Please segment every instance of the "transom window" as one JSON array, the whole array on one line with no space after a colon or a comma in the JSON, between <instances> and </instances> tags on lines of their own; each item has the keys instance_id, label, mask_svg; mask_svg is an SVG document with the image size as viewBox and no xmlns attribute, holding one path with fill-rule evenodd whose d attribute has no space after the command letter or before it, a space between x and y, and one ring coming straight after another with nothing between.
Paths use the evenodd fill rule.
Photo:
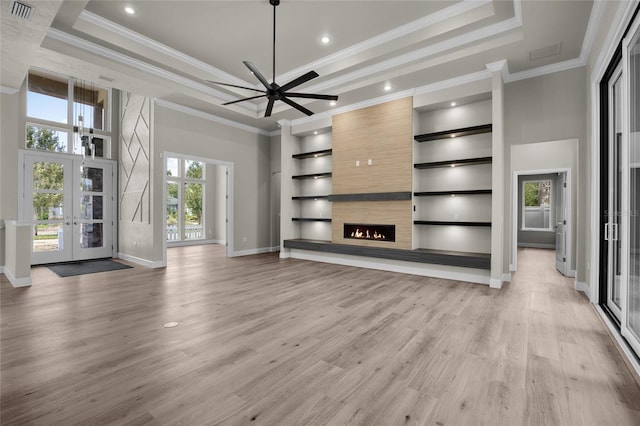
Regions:
<instances>
[{"instance_id":1,"label":"transom window","mask_svg":"<svg viewBox=\"0 0 640 426\"><path fill-rule=\"evenodd\" d=\"M110 89L72 78L40 70L31 70L28 75L27 90L26 135L25 148L74 154L83 154L89 155L93 154L97 157L110 157L110 145L111 139L109 110L111 93Z\"/></svg>"}]
</instances>

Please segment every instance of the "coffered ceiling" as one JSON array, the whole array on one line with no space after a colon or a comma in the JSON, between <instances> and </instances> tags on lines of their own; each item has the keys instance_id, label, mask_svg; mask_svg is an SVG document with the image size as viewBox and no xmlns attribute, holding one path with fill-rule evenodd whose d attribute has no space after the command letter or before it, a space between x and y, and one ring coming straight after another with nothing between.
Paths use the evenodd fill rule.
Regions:
<instances>
[{"instance_id":1,"label":"coffered ceiling","mask_svg":"<svg viewBox=\"0 0 640 426\"><path fill-rule=\"evenodd\" d=\"M508 81L583 65L602 10L601 2L517 0L374 1L282 0L277 13L276 80L280 85L313 69L321 75L299 87L295 91L340 95L335 107L324 101L300 99L300 103L317 113L324 113L384 96L439 84L444 81L485 72L487 64L506 59ZM1 0L1 52L0 84L6 93L19 88L29 67L37 67L161 99L167 104L196 110L266 131L276 130L279 119L295 120L306 116L283 103L277 103L271 118L263 118L266 101L262 99L225 106L221 103L255 94L241 89L230 89L208 84L205 79L262 88L241 61L252 61L271 82L273 8L267 0L197 1L106 1L102 0L24 1L35 7L29 21L8 14L11 1ZM132 7L135 14L127 14L125 7ZM330 37L327 44L321 42L322 36Z\"/></svg>"}]
</instances>

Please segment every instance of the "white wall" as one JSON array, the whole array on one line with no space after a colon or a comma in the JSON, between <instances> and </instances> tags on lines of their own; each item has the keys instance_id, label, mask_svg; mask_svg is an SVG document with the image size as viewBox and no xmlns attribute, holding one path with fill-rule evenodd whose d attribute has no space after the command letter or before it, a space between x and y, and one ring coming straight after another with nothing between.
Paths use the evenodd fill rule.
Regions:
<instances>
[{"instance_id":1,"label":"white wall","mask_svg":"<svg viewBox=\"0 0 640 426\"><path fill-rule=\"evenodd\" d=\"M234 212L233 223L234 236L233 247L235 252L246 254L270 248L271 215L270 210L270 137L228 126L212 120L178 111L156 104L155 109L154 146L152 164L153 211L162 211L162 160L159 153L170 152L191 156L234 163ZM157 241L162 241L163 226L162 221L158 220L153 224L153 232ZM154 244L153 260L157 261L163 259L162 244Z\"/></svg>"}]
</instances>

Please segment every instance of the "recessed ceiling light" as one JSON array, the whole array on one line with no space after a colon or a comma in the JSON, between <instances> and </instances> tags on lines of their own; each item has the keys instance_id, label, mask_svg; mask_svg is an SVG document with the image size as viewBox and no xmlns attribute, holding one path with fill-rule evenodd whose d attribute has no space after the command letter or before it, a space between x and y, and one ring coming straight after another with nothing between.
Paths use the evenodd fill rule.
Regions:
<instances>
[{"instance_id":1,"label":"recessed ceiling light","mask_svg":"<svg viewBox=\"0 0 640 426\"><path fill-rule=\"evenodd\" d=\"M126 6L124 9L126 13L131 15L135 14L135 10L130 6Z\"/></svg>"},{"instance_id":2,"label":"recessed ceiling light","mask_svg":"<svg viewBox=\"0 0 640 426\"><path fill-rule=\"evenodd\" d=\"M338 103L335 101L330 101L329 105L332 106L334 106Z\"/></svg>"},{"instance_id":3,"label":"recessed ceiling light","mask_svg":"<svg viewBox=\"0 0 640 426\"><path fill-rule=\"evenodd\" d=\"M389 91L391 90L391 86L388 82L387 84L385 84L384 89L385 91Z\"/></svg>"},{"instance_id":4,"label":"recessed ceiling light","mask_svg":"<svg viewBox=\"0 0 640 426\"><path fill-rule=\"evenodd\" d=\"M331 41L329 36L326 35L321 37L321 43L323 44L327 44Z\"/></svg>"},{"instance_id":5,"label":"recessed ceiling light","mask_svg":"<svg viewBox=\"0 0 640 426\"><path fill-rule=\"evenodd\" d=\"M455 107L456 106L456 102L451 102L451 107Z\"/></svg>"}]
</instances>

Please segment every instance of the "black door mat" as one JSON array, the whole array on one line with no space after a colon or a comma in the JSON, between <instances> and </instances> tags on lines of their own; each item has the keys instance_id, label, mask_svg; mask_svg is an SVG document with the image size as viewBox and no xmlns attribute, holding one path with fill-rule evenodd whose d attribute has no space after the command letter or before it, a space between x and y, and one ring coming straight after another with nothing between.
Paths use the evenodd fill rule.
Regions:
<instances>
[{"instance_id":1,"label":"black door mat","mask_svg":"<svg viewBox=\"0 0 640 426\"><path fill-rule=\"evenodd\" d=\"M60 277L66 277L110 271L133 268L130 266L116 262L109 259L100 259L96 260L92 260L64 263L47 265L47 267Z\"/></svg>"}]
</instances>

